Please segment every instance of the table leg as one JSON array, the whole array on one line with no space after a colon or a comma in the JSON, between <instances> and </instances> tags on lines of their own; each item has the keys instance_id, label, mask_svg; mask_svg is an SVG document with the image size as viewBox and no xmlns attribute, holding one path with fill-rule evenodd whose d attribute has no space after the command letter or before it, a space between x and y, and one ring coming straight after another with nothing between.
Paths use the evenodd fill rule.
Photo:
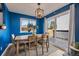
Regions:
<instances>
[{"instance_id":1,"label":"table leg","mask_svg":"<svg viewBox=\"0 0 79 59\"><path fill-rule=\"evenodd\" d=\"M38 56L37 44L37 40L36 43L36 56Z\"/></svg>"},{"instance_id":2,"label":"table leg","mask_svg":"<svg viewBox=\"0 0 79 59\"><path fill-rule=\"evenodd\" d=\"M29 57L30 55L30 41L29 43Z\"/></svg>"},{"instance_id":3,"label":"table leg","mask_svg":"<svg viewBox=\"0 0 79 59\"><path fill-rule=\"evenodd\" d=\"M25 45L25 56L26 54L26 43Z\"/></svg>"},{"instance_id":4,"label":"table leg","mask_svg":"<svg viewBox=\"0 0 79 59\"><path fill-rule=\"evenodd\" d=\"M46 45L47 51L48 53L48 38L46 41Z\"/></svg>"},{"instance_id":5,"label":"table leg","mask_svg":"<svg viewBox=\"0 0 79 59\"><path fill-rule=\"evenodd\" d=\"M19 42L17 40L16 45L16 50L17 48L16 52L16 55L19 55Z\"/></svg>"}]
</instances>

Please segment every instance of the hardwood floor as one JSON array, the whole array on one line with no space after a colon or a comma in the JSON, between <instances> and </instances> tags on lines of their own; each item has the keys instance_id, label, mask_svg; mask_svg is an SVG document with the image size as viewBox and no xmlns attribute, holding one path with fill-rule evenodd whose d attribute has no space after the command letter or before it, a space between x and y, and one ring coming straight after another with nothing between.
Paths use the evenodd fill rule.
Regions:
<instances>
[{"instance_id":1,"label":"hardwood floor","mask_svg":"<svg viewBox=\"0 0 79 59\"><path fill-rule=\"evenodd\" d=\"M47 52L45 47L44 49L44 55L42 55L42 51L41 53L42 49L41 51L41 46L38 47L38 56L57 56L59 55L60 57L62 55L63 57L64 51L54 46L50 43L49 47L49 51ZM12 45L8 48L10 49L7 49L6 54L5 52L4 56L16 56L14 49L15 51L15 49L13 45ZM19 56L24 56L29 56L29 51L27 49L26 52L27 51L26 55L25 55L25 51L24 50L22 52L21 50ZM30 56L36 56L35 51L35 49L32 49L31 51L31 55ZM58 53L59 53L60 54L58 54Z\"/></svg>"}]
</instances>

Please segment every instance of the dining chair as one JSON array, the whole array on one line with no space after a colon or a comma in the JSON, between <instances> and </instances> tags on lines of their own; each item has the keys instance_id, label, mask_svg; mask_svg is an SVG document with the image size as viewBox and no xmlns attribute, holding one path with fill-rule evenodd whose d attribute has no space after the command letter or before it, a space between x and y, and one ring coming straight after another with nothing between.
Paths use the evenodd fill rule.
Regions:
<instances>
[{"instance_id":1,"label":"dining chair","mask_svg":"<svg viewBox=\"0 0 79 59\"><path fill-rule=\"evenodd\" d=\"M17 37L13 34L11 35L12 37L12 43L14 46L14 47L16 51L16 46L15 37ZM16 52L17 51L13 52L16 53Z\"/></svg>"},{"instance_id":2,"label":"dining chair","mask_svg":"<svg viewBox=\"0 0 79 59\"><path fill-rule=\"evenodd\" d=\"M20 49L22 46L25 52L25 56L26 54L27 56L26 52L27 53L26 49L27 47L27 43L29 42L25 41L20 41L19 43ZM25 39L26 38L27 40L28 36L25 36L25 35L20 38Z\"/></svg>"},{"instance_id":3,"label":"dining chair","mask_svg":"<svg viewBox=\"0 0 79 59\"><path fill-rule=\"evenodd\" d=\"M26 54L26 41L20 41L19 43L20 49L19 47L19 51L23 45L25 47L23 47L25 50L25 56ZM12 36L12 42L15 47L15 51L16 49L16 43L15 39L16 37L13 33Z\"/></svg>"},{"instance_id":4,"label":"dining chair","mask_svg":"<svg viewBox=\"0 0 79 59\"><path fill-rule=\"evenodd\" d=\"M37 45L37 37L35 36L28 36L28 40L29 40L28 44L29 56L30 54L31 49L32 51L32 47L35 47L36 53L37 57L38 56Z\"/></svg>"},{"instance_id":5,"label":"dining chair","mask_svg":"<svg viewBox=\"0 0 79 59\"><path fill-rule=\"evenodd\" d=\"M41 45L42 49L42 56L44 53L43 41L42 34L37 34L37 40L39 45Z\"/></svg>"},{"instance_id":6,"label":"dining chair","mask_svg":"<svg viewBox=\"0 0 79 59\"><path fill-rule=\"evenodd\" d=\"M17 37L13 34L11 35L12 37L12 42L15 46L15 37Z\"/></svg>"},{"instance_id":7,"label":"dining chair","mask_svg":"<svg viewBox=\"0 0 79 59\"><path fill-rule=\"evenodd\" d=\"M42 36L43 40L43 44L47 45L46 46L47 51L48 53L49 43L49 38L48 34L43 34Z\"/></svg>"},{"instance_id":8,"label":"dining chair","mask_svg":"<svg viewBox=\"0 0 79 59\"><path fill-rule=\"evenodd\" d=\"M44 44L46 47L48 53L49 43L49 39L47 34L41 34L40 37L41 37L39 41L39 43L42 47L42 55L44 55ZM38 34L38 36L39 36L39 35ZM39 38L38 37L38 39L39 39Z\"/></svg>"}]
</instances>

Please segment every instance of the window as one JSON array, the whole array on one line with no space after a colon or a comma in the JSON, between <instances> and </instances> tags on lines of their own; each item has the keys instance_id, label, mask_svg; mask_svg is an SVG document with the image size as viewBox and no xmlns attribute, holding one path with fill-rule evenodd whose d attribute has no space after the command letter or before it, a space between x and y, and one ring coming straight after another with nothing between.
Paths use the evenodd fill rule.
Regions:
<instances>
[{"instance_id":1,"label":"window","mask_svg":"<svg viewBox=\"0 0 79 59\"><path fill-rule=\"evenodd\" d=\"M52 17L47 19L48 20L47 25L48 26L47 29L50 37L52 37L54 32L53 31L55 28L56 27L55 18Z\"/></svg>"},{"instance_id":2,"label":"window","mask_svg":"<svg viewBox=\"0 0 79 59\"><path fill-rule=\"evenodd\" d=\"M59 16L58 18L57 16L57 29L55 30L69 30L69 16L70 18L69 14L70 15L68 12L67 14Z\"/></svg>"},{"instance_id":3,"label":"window","mask_svg":"<svg viewBox=\"0 0 79 59\"><path fill-rule=\"evenodd\" d=\"M35 33L36 31L36 20L24 18L20 18L20 32L33 32L33 29Z\"/></svg>"},{"instance_id":4,"label":"window","mask_svg":"<svg viewBox=\"0 0 79 59\"><path fill-rule=\"evenodd\" d=\"M31 26L32 24L31 32L33 32L33 28L35 33L36 31L36 20L32 20L31 18L30 23Z\"/></svg>"},{"instance_id":5,"label":"window","mask_svg":"<svg viewBox=\"0 0 79 59\"><path fill-rule=\"evenodd\" d=\"M28 26L27 28L28 24L28 19L24 18L20 18L20 32L28 32Z\"/></svg>"},{"instance_id":6,"label":"window","mask_svg":"<svg viewBox=\"0 0 79 59\"><path fill-rule=\"evenodd\" d=\"M69 10L67 11L66 11L51 17L47 19L47 29L50 36L54 36L50 33L55 33L51 30L55 29L57 33L58 31L62 32L60 31L64 32L68 32L69 31L69 27L70 15L70 10Z\"/></svg>"},{"instance_id":7,"label":"window","mask_svg":"<svg viewBox=\"0 0 79 59\"><path fill-rule=\"evenodd\" d=\"M55 19L53 18L51 19L49 19L48 24L48 29L54 29L55 21Z\"/></svg>"}]
</instances>

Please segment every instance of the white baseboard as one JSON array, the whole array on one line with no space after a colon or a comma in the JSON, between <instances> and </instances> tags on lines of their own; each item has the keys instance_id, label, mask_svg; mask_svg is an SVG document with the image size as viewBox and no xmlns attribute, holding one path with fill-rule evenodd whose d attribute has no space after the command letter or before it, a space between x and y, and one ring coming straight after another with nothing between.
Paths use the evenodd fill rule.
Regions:
<instances>
[{"instance_id":1,"label":"white baseboard","mask_svg":"<svg viewBox=\"0 0 79 59\"><path fill-rule=\"evenodd\" d=\"M4 51L1 55L2 56L4 56L10 46L14 44L11 43L10 42Z\"/></svg>"}]
</instances>

